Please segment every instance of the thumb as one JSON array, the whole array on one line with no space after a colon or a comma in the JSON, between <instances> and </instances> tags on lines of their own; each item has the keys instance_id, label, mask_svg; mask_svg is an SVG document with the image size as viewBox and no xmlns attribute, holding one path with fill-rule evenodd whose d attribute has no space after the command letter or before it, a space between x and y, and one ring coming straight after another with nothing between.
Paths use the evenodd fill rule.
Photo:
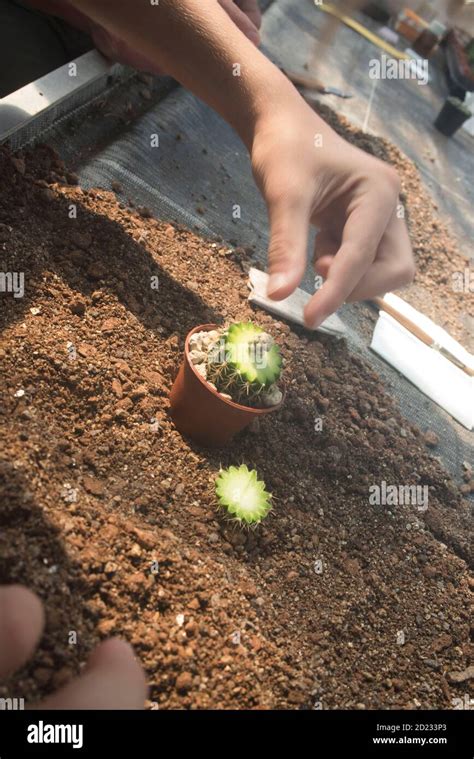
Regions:
<instances>
[{"instance_id":1,"label":"thumb","mask_svg":"<svg viewBox=\"0 0 474 759\"><path fill-rule=\"evenodd\" d=\"M129 709L142 709L147 695L147 687L144 673L131 648L126 642L117 638L112 638L100 643L92 653L86 667L81 675L41 702L35 705L35 709L111 709L116 710Z\"/></svg>"},{"instance_id":2,"label":"thumb","mask_svg":"<svg viewBox=\"0 0 474 759\"><path fill-rule=\"evenodd\" d=\"M286 196L274 201L267 201L270 224L270 241L268 253L269 279L267 287L267 296L275 300L281 300L289 296L301 282L305 272L307 261L307 250L310 210L308 206L299 199L292 199Z\"/></svg>"},{"instance_id":3,"label":"thumb","mask_svg":"<svg viewBox=\"0 0 474 759\"><path fill-rule=\"evenodd\" d=\"M21 667L33 653L42 632L44 624L44 612L39 598L27 588L18 585L0 586L0 676L5 677Z\"/></svg>"}]
</instances>

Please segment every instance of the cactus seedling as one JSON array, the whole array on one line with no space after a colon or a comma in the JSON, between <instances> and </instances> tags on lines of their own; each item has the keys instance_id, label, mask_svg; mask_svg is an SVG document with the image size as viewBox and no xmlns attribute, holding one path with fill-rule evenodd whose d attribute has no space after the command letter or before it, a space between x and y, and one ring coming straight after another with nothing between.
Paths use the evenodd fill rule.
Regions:
<instances>
[{"instance_id":1,"label":"cactus seedling","mask_svg":"<svg viewBox=\"0 0 474 759\"><path fill-rule=\"evenodd\" d=\"M267 406L276 405L281 399L281 393L275 384L281 375L282 361L278 346L274 343L273 338L260 327L251 322L231 324L209 351L207 363L207 379L213 383L219 391L230 394L233 400L246 405L258 405Z\"/></svg>"},{"instance_id":2,"label":"cactus seedling","mask_svg":"<svg viewBox=\"0 0 474 759\"><path fill-rule=\"evenodd\" d=\"M272 495L266 489L265 484L262 480L258 480L256 470L249 470L245 464L239 467L231 466L227 469L221 469L216 481L216 492L220 506L226 509L229 514L236 520L247 525L255 525L261 522L267 515L271 508L271 501Z\"/></svg>"}]
</instances>

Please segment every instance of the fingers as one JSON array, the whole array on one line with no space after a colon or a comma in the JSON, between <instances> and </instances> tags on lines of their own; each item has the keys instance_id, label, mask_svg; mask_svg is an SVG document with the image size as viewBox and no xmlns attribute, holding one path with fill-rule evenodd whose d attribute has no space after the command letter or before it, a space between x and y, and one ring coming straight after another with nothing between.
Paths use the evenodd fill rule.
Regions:
<instances>
[{"instance_id":1,"label":"fingers","mask_svg":"<svg viewBox=\"0 0 474 759\"><path fill-rule=\"evenodd\" d=\"M350 302L367 299L398 289L412 282L415 275L415 265L409 236L405 223L394 214L380 243L376 259L365 275L361 279L345 301ZM324 253L315 262L315 270L325 279L334 261L334 255Z\"/></svg>"},{"instance_id":2,"label":"fingers","mask_svg":"<svg viewBox=\"0 0 474 759\"><path fill-rule=\"evenodd\" d=\"M311 299L305 309L305 323L312 328L319 326L327 317L338 309L350 295L369 269L375 259L378 247L394 209L395 199L391 194L373 190L361 197L350 214L344 226L341 244L327 273L327 278L324 284Z\"/></svg>"},{"instance_id":3,"label":"fingers","mask_svg":"<svg viewBox=\"0 0 474 759\"><path fill-rule=\"evenodd\" d=\"M353 301L371 298L402 287L412 282L415 275L415 265L409 236L405 223L394 215L388 226L380 245L377 258L372 266L366 274L359 282L347 300Z\"/></svg>"},{"instance_id":4,"label":"fingers","mask_svg":"<svg viewBox=\"0 0 474 759\"><path fill-rule=\"evenodd\" d=\"M267 201L270 223L270 241L268 255L269 281L267 287L267 296L273 299L280 300L289 296L302 280L306 269L310 208L298 198L292 198L286 195L282 195L272 201Z\"/></svg>"},{"instance_id":5,"label":"fingers","mask_svg":"<svg viewBox=\"0 0 474 759\"><path fill-rule=\"evenodd\" d=\"M83 675L37 705L38 708L53 709L136 709L143 708L147 690L144 673L131 648L127 643L118 639L111 639L99 645L90 657ZM41 634L44 624L44 614L42 604L35 594L20 585L0 587L0 677L4 678L24 665L33 652Z\"/></svg>"},{"instance_id":6,"label":"fingers","mask_svg":"<svg viewBox=\"0 0 474 759\"><path fill-rule=\"evenodd\" d=\"M0 587L0 677L5 677L21 667L32 654L41 635L44 624L44 614L41 602L36 595L24 587L17 585Z\"/></svg>"},{"instance_id":7,"label":"fingers","mask_svg":"<svg viewBox=\"0 0 474 759\"><path fill-rule=\"evenodd\" d=\"M315 271L319 274L325 279L327 278L329 270L334 260L335 253L332 255L325 255L317 259L314 264Z\"/></svg>"},{"instance_id":8,"label":"fingers","mask_svg":"<svg viewBox=\"0 0 474 759\"><path fill-rule=\"evenodd\" d=\"M330 263L336 254L340 246L340 241L338 242L334 237L330 230L320 229L317 233L315 241L313 263L315 271L326 278L329 266L325 267L321 271L321 262L328 258Z\"/></svg>"},{"instance_id":9,"label":"fingers","mask_svg":"<svg viewBox=\"0 0 474 759\"><path fill-rule=\"evenodd\" d=\"M245 36L257 46L260 44L260 36L258 29L246 13L241 10L232 0L218 0L219 3L236 25L245 35Z\"/></svg>"},{"instance_id":10,"label":"fingers","mask_svg":"<svg viewBox=\"0 0 474 759\"><path fill-rule=\"evenodd\" d=\"M82 675L37 705L37 709L142 709L147 695L147 687L143 670L138 662L130 645L121 640L114 638L101 643L93 652Z\"/></svg>"},{"instance_id":11,"label":"fingers","mask_svg":"<svg viewBox=\"0 0 474 759\"><path fill-rule=\"evenodd\" d=\"M257 0L234 0L235 3L248 17L256 27L258 29L260 29L262 21L262 17L260 9Z\"/></svg>"}]
</instances>

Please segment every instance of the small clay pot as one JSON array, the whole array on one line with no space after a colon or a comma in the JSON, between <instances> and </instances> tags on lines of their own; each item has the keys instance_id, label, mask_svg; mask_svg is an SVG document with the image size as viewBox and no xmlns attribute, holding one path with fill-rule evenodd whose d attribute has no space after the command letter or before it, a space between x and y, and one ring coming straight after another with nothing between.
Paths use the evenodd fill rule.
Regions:
<instances>
[{"instance_id":1,"label":"small clay pot","mask_svg":"<svg viewBox=\"0 0 474 759\"><path fill-rule=\"evenodd\" d=\"M187 334L184 359L170 393L170 414L178 430L200 444L210 447L218 447L228 444L233 436L250 424L252 420L275 411L282 405L284 398L275 406L268 408L252 408L238 404L223 397L207 383L195 369L189 358L189 339L196 332L218 329L217 325L208 324L195 327Z\"/></svg>"}]
</instances>

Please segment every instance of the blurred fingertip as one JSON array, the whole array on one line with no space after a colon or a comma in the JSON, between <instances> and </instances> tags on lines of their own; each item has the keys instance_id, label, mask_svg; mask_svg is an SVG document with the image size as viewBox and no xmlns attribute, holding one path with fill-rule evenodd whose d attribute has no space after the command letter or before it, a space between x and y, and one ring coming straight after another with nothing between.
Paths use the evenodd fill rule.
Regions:
<instances>
[{"instance_id":1,"label":"blurred fingertip","mask_svg":"<svg viewBox=\"0 0 474 759\"><path fill-rule=\"evenodd\" d=\"M274 300L281 300L287 297L291 291L292 287L289 278L285 273L277 272L269 276L267 287L267 297L268 297Z\"/></svg>"},{"instance_id":2,"label":"blurred fingertip","mask_svg":"<svg viewBox=\"0 0 474 759\"><path fill-rule=\"evenodd\" d=\"M10 585L0 586L0 601L6 610L6 614L11 614L15 620L18 615L26 614L33 617L35 621L43 622L44 616L44 610L40 599L32 590L20 584L12 584Z\"/></svg>"},{"instance_id":3,"label":"blurred fingertip","mask_svg":"<svg viewBox=\"0 0 474 759\"><path fill-rule=\"evenodd\" d=\"M248 37L252 43L256 45L255 46L259 47L261 43L261 38L260 33L256 30L252 30L248 33Z\"/></svg>"},{"instance_id":4,"label":"blurred fingertip","mask_svg":"<svg viewBox=\"0 0 474 759\"><path fill-rule=\"evenodd\" d=\"M305 308L304 315L304 324L307 329L314 330L320 323L320 319Z\"/></svg>"}]
</instances>

